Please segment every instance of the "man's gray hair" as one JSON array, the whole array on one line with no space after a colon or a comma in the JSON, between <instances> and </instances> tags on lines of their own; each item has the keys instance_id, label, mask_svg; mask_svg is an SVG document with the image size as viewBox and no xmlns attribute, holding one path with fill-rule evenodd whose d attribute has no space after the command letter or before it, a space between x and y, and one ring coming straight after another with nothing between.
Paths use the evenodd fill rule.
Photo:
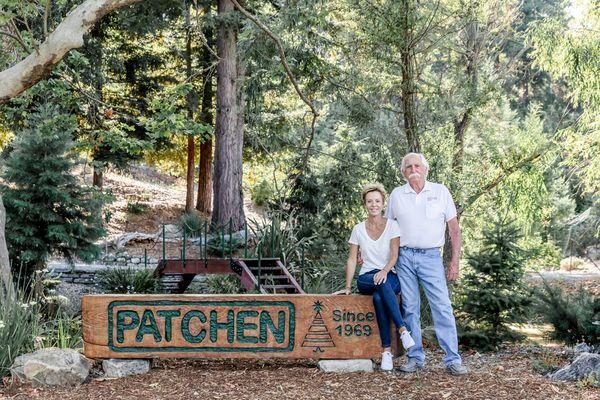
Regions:
<instances>
[{"instance_id":1,"label":"man's gray hair","mask_svg":"<svg viewBox=\"0 0 600 400\"><path fill-rule=\"evenodd\" d=\"M427 170L426 175L428 174L429 170L429 165L425 157L422 153L416 153L412 152L407 154L403 157L401 164L401 172L403 173L406 167L406 161L409 157L414 156L415 156L419 157L421 162L426 169Z\"/></svg>"}]
</instances>

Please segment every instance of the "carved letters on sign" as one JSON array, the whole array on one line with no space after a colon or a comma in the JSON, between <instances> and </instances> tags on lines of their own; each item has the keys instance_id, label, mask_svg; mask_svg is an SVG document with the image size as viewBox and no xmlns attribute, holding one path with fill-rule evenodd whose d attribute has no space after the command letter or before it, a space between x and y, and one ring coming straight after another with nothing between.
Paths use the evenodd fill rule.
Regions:
<instances>
[{"instance_id":1,"label":"carved letters on sign","mask_svg":"<svg viewBox=\"0 0 600 400\"><path fill-rule=\"evenodd\" d=\"M380 353L380 339L370 296L289 295L240 295L236 296L178 295L100 295L83 297L84 344L86 356L98 358L185 357L274 357L297 358L375 358Z\"/></svg>"}]
</instances>

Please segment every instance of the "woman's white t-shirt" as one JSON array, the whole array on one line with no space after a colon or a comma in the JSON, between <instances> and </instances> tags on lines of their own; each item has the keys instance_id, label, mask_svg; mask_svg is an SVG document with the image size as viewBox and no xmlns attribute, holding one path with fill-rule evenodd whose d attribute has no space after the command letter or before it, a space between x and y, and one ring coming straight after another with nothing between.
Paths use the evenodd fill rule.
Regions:
<instances>
[{"instance_id":1,"label":"woman's white t-shirt","mask_svg":"<svg viewBox=\"0 0 600 400\"><path fill-rule=\"evenodd\" d=\"M385 228L380 237L376 240L371 239L367 233L365 221L354 226L348 243L360 246L360 248L363 264L360 270L359 275L366 273L373 270L382 270L390 259L390 239L400 237L400 228L397 222L391 219L387 219Z\"/></svg>"}]
</instances>

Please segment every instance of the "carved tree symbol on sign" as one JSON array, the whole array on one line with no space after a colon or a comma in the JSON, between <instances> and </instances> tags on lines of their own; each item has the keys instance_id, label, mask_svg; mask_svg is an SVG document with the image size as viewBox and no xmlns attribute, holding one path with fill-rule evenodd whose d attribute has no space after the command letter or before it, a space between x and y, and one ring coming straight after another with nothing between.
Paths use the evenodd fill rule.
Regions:
<instances>
[{"instance_id":1,"label":"carved tree symbol on sign","mask_svg":"<svg viewBox=\"0 0 600 400\"><path fill-rule=\"evenodd\" d=\"M330 347L335 347L335 345L324 321L321 313L323 306L322 301L315 301L314 306L315 313L307 334L305 335L301 347L313 347L315 352L325 352L321 348Z\"/></svg>"}]
</instances>

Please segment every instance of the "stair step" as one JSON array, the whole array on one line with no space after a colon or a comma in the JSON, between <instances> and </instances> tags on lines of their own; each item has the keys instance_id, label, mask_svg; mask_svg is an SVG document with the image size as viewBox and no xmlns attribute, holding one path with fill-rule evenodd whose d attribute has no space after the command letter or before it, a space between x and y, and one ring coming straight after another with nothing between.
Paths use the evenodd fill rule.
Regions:
<instances>
[{"instance_id":1,"label":"stair step","mask_svg":"<svg viewBox=\"0 0 600 400\"><path fill-rule=\"evenodd\" d=\"M280 266L270 267L261 266L260 270L263 271L270 271L281 270ZM254 271L258 271L258 267L257 266L254 266L250 267L250 270L254 272Z\"/></svg>"},{"instance_id":2,"label":"stair step","mask_svg":"<svg viewBox=\"0 0 600 400\"><path fill-rule=\"evenodd\" d=\"M261 280L276 279L282 279L289 280L288 276L284 275L261 275Z\"/></svg>"},{"instance_id":3,"label":"stair step","mask_svg":"<svg viewBox=\"0 0 600 400\"><path fill-rule=\"evenodd\" d=\"M295 286L291 285L265 285L261 284L261 287L265 289L295 289Z\"/></svg>"}]
</instances>

